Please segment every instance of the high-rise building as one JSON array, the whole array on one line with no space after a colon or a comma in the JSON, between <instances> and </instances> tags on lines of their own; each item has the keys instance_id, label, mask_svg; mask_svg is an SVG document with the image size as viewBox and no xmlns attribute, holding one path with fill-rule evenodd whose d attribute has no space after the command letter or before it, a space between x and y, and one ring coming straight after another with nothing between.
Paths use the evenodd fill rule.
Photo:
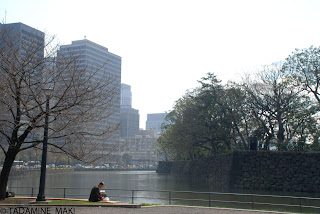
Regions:
<instances>
[{"instance_id":1,"label":"high-rise building","mask_svg":"<svg viewBox=\"0 0 320 214\"><path fill-rule=\"evenodd\" d=\"M159 159L159 155L157 151L157 135L156 130L139 130L136 136L130 138L126 138L124 147L122 149L122 153L124 154L126 153L132 156L131 165L136 165L136 167L148 168L157 166Z\"/></svg>"},{"instance_id":2,"label":"high-rise building","mask_svg":"<svg viewBox=\"0 0 320 214\"><path fill-rule=\"evenodd\" d=\"M72 41L72 44L66 45L62 45L58 53L58 61L59 57L63 57L72 56L76 57L77 65L78 69L85 68L86 72L93 76L92 81L101 82L102 80L106 82L109 81L108 86L111 92L110 97L113 97L111 102L109 106L105 109L105 113L101 120L95 122L92 126L87 128L98 130L107 130L110 126L114 126L119 125L120 121L120 105L121 83L121 57L110 52L109 52L107 48L86 39L82 40ZM113 142L119 138L119 129L117 133L113 133ZM109 143L107 142L101 142L104 143Z\"/></svg>"},{"instance_id":3,"label":"high-rise building","mask_svg":"<svg viewBox=\"0 0 320 214\"><path fill-rule=\"evenodd\" d=\"M23 69L27 72L30 77L30 81L31 81L35 84L40 84L42 81L42 75L44 63L44 52L45 34L38 30L26 25L22 23L12 23L10 24L0 24L0 38L2 41L0 44L1 52L4 52L10 59L11 66L15 69ZM6 60L2 58L2 61L4 64ZM30 69L30 71L27 70Z\"/></svg>"},{"instance_id":4,"label":"high-rise building","mask_svg":"<svg viewBox=\"0 0 320 214\"><path fill-rule=\"evenodd\" d=\"M6 53L9 54L9 52L14 52L20 59L34 53L29 53L33 50L36 51L35 56L39 59L37 60L42 60L44 56L44 48L45 34L37 29L33 28L22 23L12 23L8 24L0 24L0 29L2 40L7 40L4 44L2 41L1 45L5 44L9 47L6 47Z\"/></svg>"},{"instance_id":5,"label":"high-rise building","mask_svg":"<svg viewBox=\"0 0 320 214\"><path fill-rule=\"evenodd\" d=\"M132 97L131 86L123 83L121 85L121 108L131 108L132 106Z\"/></svg>"},{"instance_id":6,"label":"high-rise building","mask_svg":"<svg viewBox=\"0 0 320 214\"><path fill-rule=\"evenodd\" d=\"M8 24L0 24L0 45L1 59L0 78L6 78L7 73L15 74L18 80L20 77L21 85L14 85L14 83L7 80L3 83L2 87L12 88L16 87L15 90L10 91L14 94L17 89L23 89L24 96L19 100L22 106L19 106L21 113L21 126L19 129L18 134L22 134L27 126L30 122L30 116L38 109L34 108L38 105L34 103L34 95L39 93L41 89L42 80L45 63L44 56L45 34L38 30L22 23L12 23ZM8 117L7 107L1 108L0 117L5 121L4 117ZM42 135L38 133L32 133L33 140L42 138ZM7 130L11 129L12 125L6 125L1 127ZM10 100L5 100L5 102L0 101L3 105L6 102L10 103ZM4 72L3 68L9 68L11 69ZM12 117L6 121L13 120ZM28 97L28 99L24 99L24 97Z\"/></svg>"},{"instance_id":7,"label":"high-rise building","mask_svg":"<svg viewBox=\"0 0 320 214\"><path fill-rule=\"evenodd\" d=\"M136 135L139 130L139 111L135 109L131 108L121 108L120 111L120 137L124 138L133 137Z\"/></svg>"},{"instance_id":8,"label":"high-rise building","mask_svg":"<svg viewBox=\"0 0 320 214\"><path fill-rule=\"evenodd\" d=\"M156 130L158 136L160 135L162 130L161 129L162 124L165 122L165 117L169 114L167 113L156 113L152 114L147 114L146 129L147 130Z\"/></svg>"},{"instance_id":9,"label":"high-rise building","mask_svg":"<svg viewBox=\"0 0 320 214\"><path fill-rule=\"evenodd\" d=\"M132 97L131 86L123 83L121 85L121 99L120 120L120 137L125 138L133 137L138 134L137 133L139 129L139 111L133 108L132 107Z\"/></svg>"}]
</instances>

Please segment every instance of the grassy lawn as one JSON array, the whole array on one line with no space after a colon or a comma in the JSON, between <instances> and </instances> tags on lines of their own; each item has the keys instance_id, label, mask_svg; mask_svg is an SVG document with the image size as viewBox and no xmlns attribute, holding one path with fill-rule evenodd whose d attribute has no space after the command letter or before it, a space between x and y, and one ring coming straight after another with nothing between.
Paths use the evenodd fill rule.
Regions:
<instances>
[{"instance_id":1,"label":"grassy lawn","mask_svg":"<svg viewBox=\"0 0 320 214\"><path fill-rule=\"evenodd\" d=\"M31 201L35 201L35 199L31 199L17 198L7 198L4 200L0 200L0 204L27 204L31 202Z\"/></svg>"},{"instance_id":2,"label":"grassy lawn","mask_svg":"<svg viewBox=\"0 0 320 214\"><path fill-rule=\"evenodd\" d=\"M60 205L58 204L74 205L93 205L97 204L101 205L102 203L97 202L81 201L64 200L63 200L54 200L49 204L55 204Z\"/></svg>"}]
</instances>

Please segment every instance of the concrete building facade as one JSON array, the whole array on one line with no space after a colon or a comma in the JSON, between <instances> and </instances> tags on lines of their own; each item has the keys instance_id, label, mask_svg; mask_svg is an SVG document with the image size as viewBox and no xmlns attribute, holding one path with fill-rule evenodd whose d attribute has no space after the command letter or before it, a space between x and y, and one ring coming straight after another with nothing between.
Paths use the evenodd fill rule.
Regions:
<instances>
[{"instance_id":1,"label":"concrete building facade","mask_svg":"<svg viewBox=\"0 0 320 214\"><path fill-rule=\"evenodd\" d=\"M121 57L117 55L112 53L105 47L86 39L82 40L74 41L68 45L62 45L58 53L58 59L60 57L73 56L77 58L77 65L80 69L85 67L90 75L94 75L92 81L102 81L108 82L108 87L113 94L109 96L113 96L111 103L105 110L105 116L99 121L95 122L91 128L99 130L106 130L112 126L119 126L120 120L120 105L121 83ZM115 134L114 132L111 140L109 136L107 140L102 141L109 141L101 143L114 143L118 141L120 132L118 128L118 130Z\"/></svg>"},{"instance_id":2,"label":"concrete building facade","mask_svg":"<svg viewBox=\"0 0 320 214\"><path fill-rule=\"evenodd\" d=\"M138 134L139 126L139 111L133 108L132 107L132 97L131 86L123 83L121 85L121 96L120 117L120 137L122 138L126 138L133 137Z\"/></svg>"},{"instance_id":3,"label":"concrete building facade","mask_svg":"<svg viewBox=\"0 0 320 214\"><path fill-rule=\"evenodd\" d=\"M121 83L121 108L131 108L132 106L132 97L131 86L123 83Z\"/></svg>"},{"instance_id":4,"label":"concrete building facade","mask_svg":"<svg viewBox=\"0 0 320 214\"><path fill-rule=\"evenodd\" d=\"M164 122L165 122L165 117L169 114L167 113L155 113L153 114L147 114L146 129L147 130L155 130L157 131L157 135L160 136L161 132L161 127Z\"/></svg>"},{"instance_id":5,"label":"concrete building facade","mask_svg":"<svg viewBox=\"0 0 320 214\"><path fill-rule=\"evenodd\" d=\"M15 72L18 78L23 79L22 86L16 86L21 89L25 85L24 95L29 94L30 98L37 94L41 94L44 68L45 64L44 55L45 35L43 32L22 23L11 23L9 24L0 24L0 47L2 68L6 67L11 69L9 73ZM28 114L32 115L36 111L34 99L23 99L20 106L22 111L21 116L21 127L19 128L18 135L22 134L27 126L30 122L30 118ZM43 131L39 133L37 132L32 133L32 139L26 138L31 141L43 138ZM5 108L1 109L0 117L5 121L4 118L9 116L6 106ZM10 132L11 132L11 125L6 125L1 127ZM2 73L4 70L0 69L1 79L7 75L7 71ZM11 119L10 115L8 121L10 121ZM13 85L13 83L8 83Z\"/></svg>"},{"instance_id":6,"label":"concrete building facade","mask_svg":"<svg viewBox=\"0 0 320 214\"><path fill-rule=\"evenodd\" d=\"M45 35L43 32L22 23L11 23L9 24L0 24L0 29L2 40L9 39L6 41L12 41L13 49L18 51L17 55L21 58L26 57L28 53L28 51L34 50L36 51L36 55L40 61L44 58L44 49ZM10 50L7 49L8 54ZM7 43L7 45L12 45L8 43Z\"/></svg>"},{"instance_id":7,"label":"concrete building facade","mask_svg":"<svg viewBox=\"0 0 320 214\"><path fill-rule=\"evenodd\" d=\"M157 151L157 134L155 130L139 130L137 135L135 137L127 138L125 140L125 146L123 147L122 154L127 153L131 155L132 156L131 165L135 165L137 167L144 168L148 168L157 166L159 159Z\"/></svg>"},{"instance_id":8,"label":"concrete building facade","mask_svg":"<svg viewBox=\"0 0 320 214\"><path fill-rule=\"evenodd\" d=\"M17 69L22 68L29 73L30 79L33 83L38 85L42 83L42 72L46 69L43 69L44 63L44 55L45 35L44 33L36 29L22 23L12 23L10 24L0 24L0 38L2 41L0 45L1 47L1 51L6 53L10 57L11 61L11 65ZM28 69L32 69L32 71L28 71ZM33 69L32 67L36 67ZM13 61L11 60L16 59Z\"/></svg>"},{"instance_id":9,"label":"concrete building facade","mask_svg":"<svg viewBox=\"0 0 320 214\"><path fill-rule=\"evenodd\" d=\"M133 137L138 134L139 128L139 111L135 109L131 108L121 108L120 111L120 137L122 138L126 138Z\"/></svg>"}]
</instances>

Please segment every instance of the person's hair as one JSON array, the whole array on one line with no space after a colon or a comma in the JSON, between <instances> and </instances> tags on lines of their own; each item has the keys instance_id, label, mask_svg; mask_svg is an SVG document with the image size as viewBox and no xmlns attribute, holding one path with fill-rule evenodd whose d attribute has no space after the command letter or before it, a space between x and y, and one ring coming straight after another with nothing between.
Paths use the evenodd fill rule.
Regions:
<instances>
[{"instance_id":1,"label":"person's hair","mask_svg":"<svg viewBox=\"0 0 320 214\"><path fill-rule=\"evenodd\" d=\"M104 185L104 182L100 182L99 185Z\"/></svg>"}]
</instances>

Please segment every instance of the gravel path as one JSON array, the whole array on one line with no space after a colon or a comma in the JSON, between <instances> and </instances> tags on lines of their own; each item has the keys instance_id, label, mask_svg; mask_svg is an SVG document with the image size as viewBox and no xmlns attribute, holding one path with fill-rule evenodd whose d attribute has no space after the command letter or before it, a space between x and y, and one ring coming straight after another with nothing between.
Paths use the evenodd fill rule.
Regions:
<instances>
[{"instance_id":1,"label":"gravel path","mask_svg":"<svg viewBox=\"0 0 320 214\"><path fill-rule=\"evenodd\" d=\"M228 209L207 208L201 207L170 206L156 206L152 207L132 208L110 207L93 207L61 206L29 206L23 205L21 206L0 206L0 214L32 214L30 213L39 214L101 214L247 214L245 213L253 214L262 213L269 214L278 212L259 211Z\"/></svg>"}]
</instances>

